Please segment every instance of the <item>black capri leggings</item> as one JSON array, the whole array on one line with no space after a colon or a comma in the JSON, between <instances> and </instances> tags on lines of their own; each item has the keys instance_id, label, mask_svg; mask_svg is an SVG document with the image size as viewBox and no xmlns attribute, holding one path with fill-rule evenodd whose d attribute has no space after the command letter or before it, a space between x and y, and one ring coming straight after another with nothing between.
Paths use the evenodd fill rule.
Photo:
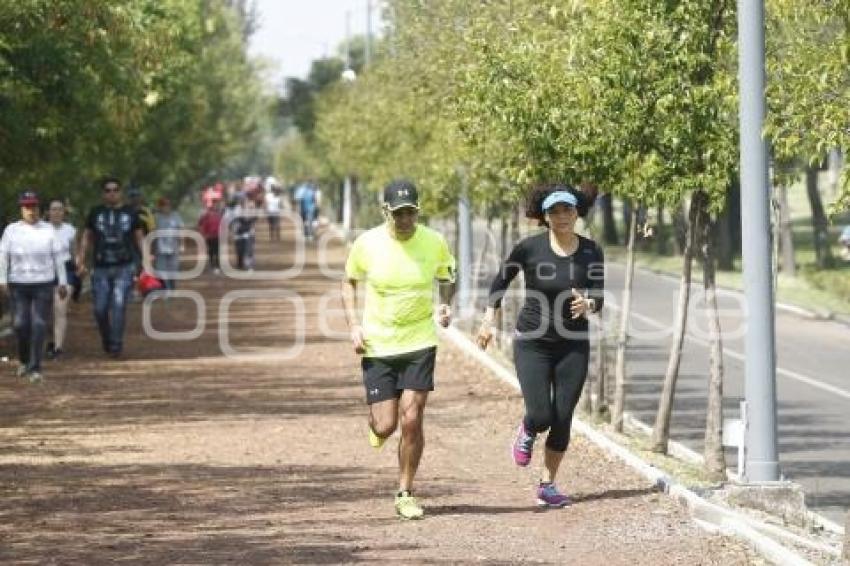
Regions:
<instances>
[{"instance_id":1,"label":"black capri leggings","mask_svg":"<svg viewBox=\"0 0 850 566\"><path fill-rule=\"evenodd\" d=\"M559 452L565 452L569 443L572 417L587 376L589 352L589 340L561 340L555 341L515 338L513 344L515 365L526 409L524 423L527 431L537 433L550 430L545 444L548 449Z\"/></svg>"}]
</instances>

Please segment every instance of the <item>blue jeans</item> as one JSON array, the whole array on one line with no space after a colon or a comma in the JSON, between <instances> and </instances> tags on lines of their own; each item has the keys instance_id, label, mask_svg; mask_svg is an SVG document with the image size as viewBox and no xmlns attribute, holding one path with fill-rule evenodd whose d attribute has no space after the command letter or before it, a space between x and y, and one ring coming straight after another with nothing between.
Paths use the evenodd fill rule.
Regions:
<instances>
[{"instance_id":1,"label":"blue jeans","mask_svg":"<svg viewBox=\"0 0 850 566\"><path fill-rule=\"evenodd\" d=\"M111 353L120 353L123 346L123 338L125 322L125 314L130 292L133 282L133 268L131 264L110 267L95 267L92 277L92 292L94 304L94 314L100 334L104 351Z\"/></svg>"},{"instance_id":2,"label":"blue jeans","mask_svg":"<svg viewBox=\"0 0 850 566\"><path fill-rule=\"evenodd\" d=\"M11 283L9 287L13 316L13 326L17 337L18 355L20 363L25 366L27 371L40 371L41 362L47 327L53 302L54 283L38 284L19 284Z\"/></svg>"},{"instance_id":3,"label":"blue jeans","mask_svg":"<svg viewBox=\"0 0 850 566\"><path fill-rule=\"evenodd\" d=\"M300 213L302 219L303 225L304 237L313 237L313 222L316 217L316 207L302 207Z\"/></svg>"}]
</instances>

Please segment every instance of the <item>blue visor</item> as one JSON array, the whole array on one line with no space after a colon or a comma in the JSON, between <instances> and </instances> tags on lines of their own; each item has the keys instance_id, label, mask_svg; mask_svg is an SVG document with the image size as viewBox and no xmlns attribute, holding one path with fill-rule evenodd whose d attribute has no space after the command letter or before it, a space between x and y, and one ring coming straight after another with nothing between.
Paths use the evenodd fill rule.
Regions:
<instances>
[{"instance_id":1,"label":"blue visor","mask_svg":"<svg viewBox=\"0 0 850 566\"><path fill-rule=\"evenodd\" d=\"M567 191L556 191L551 194L543 201L542 208L543 212L548 212L556 203L562 203L572 207L576 207L578 203L576 196L572 193Z\"/></svg>"}]
</instances>

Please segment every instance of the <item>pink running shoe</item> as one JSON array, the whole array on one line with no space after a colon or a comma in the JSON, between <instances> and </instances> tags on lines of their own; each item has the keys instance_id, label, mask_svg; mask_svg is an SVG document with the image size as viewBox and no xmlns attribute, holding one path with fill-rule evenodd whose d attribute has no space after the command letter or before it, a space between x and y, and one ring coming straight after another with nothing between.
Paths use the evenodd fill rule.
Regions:
<instances>
[{"instance_id":1,"label":"pink running shoe","mask_svg":"<svg viewBox=\"0 0 850 566\"><path fill-rule=\"evenodd\" d=\"M514 461L516 465L523 467L527 466L530 462L532 457L533 445L536 438L536 434L530 433L525 429L524 422L520 423L516 437L513 444L512 451Z\"/></svg>"},{"instance_id":2,"label":"pink running shoe","mask_svg":"<svg viewBox=\"0 0 850 566\"><path fill-rule=\"evenodd\" d=\"M555 483L541 483L537 489L537 506L542 507L563 508L571 503L570 499L565 495L559 492L554 484Z\"/></svg>"}]
</instances>

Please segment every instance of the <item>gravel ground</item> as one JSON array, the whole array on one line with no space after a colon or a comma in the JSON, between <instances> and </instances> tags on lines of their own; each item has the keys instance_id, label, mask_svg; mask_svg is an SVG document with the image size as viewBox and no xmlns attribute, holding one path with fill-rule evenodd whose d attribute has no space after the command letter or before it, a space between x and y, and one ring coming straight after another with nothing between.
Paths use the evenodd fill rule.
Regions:
<instances>
[{"instance_id":1,"label":"gravel ground","mask_svg":"<svg viewBox=\"0 0 850 566\"><path fill-rule=\"evenodd\" d=\"M537 469L518 469L511 462L508 447L522 408L519 396L447 343L439 348L436 389L426 411L426 448L418 477L417 493L426 508L426 520L406 523L395 518L391 499L396 485L395 439L378 452L366 444L366 414L357 358L342 336L337 283L325 276L312 249L301 276L287 281L243 281L206 275L181 286L200 293L207 304L204 334L192 341L156 341L143 334L141 304L131 305L125 358L112 361L101 354L87 301L73 307L68 357L45 366L46 384L34 387L14 378L9 363L0 384L0 401L3 405L0 456L0 564L326 564L372 562L518 564L762 564L745 543L699 530L684 510L623 465L579 437L574 438L558 481L575 499L567 509L540 511L533 506ZM295 291L303 300L304 318L283 295L233 301L226 326L233 347L248 354L238 359L221 355L218 311L225 293L236 289L268 292ZM195 306L185 298L153 303L150 318L158 332L188 331L196 325ZM260 243L259 267L279 267L291 261L293 242L289 233L282 244ZM332 244L326 254L333 269L339 270L345 249ZM285 355L297 337L301 319L306 342L298 356Z\"/></svg>"}]
</instances>

